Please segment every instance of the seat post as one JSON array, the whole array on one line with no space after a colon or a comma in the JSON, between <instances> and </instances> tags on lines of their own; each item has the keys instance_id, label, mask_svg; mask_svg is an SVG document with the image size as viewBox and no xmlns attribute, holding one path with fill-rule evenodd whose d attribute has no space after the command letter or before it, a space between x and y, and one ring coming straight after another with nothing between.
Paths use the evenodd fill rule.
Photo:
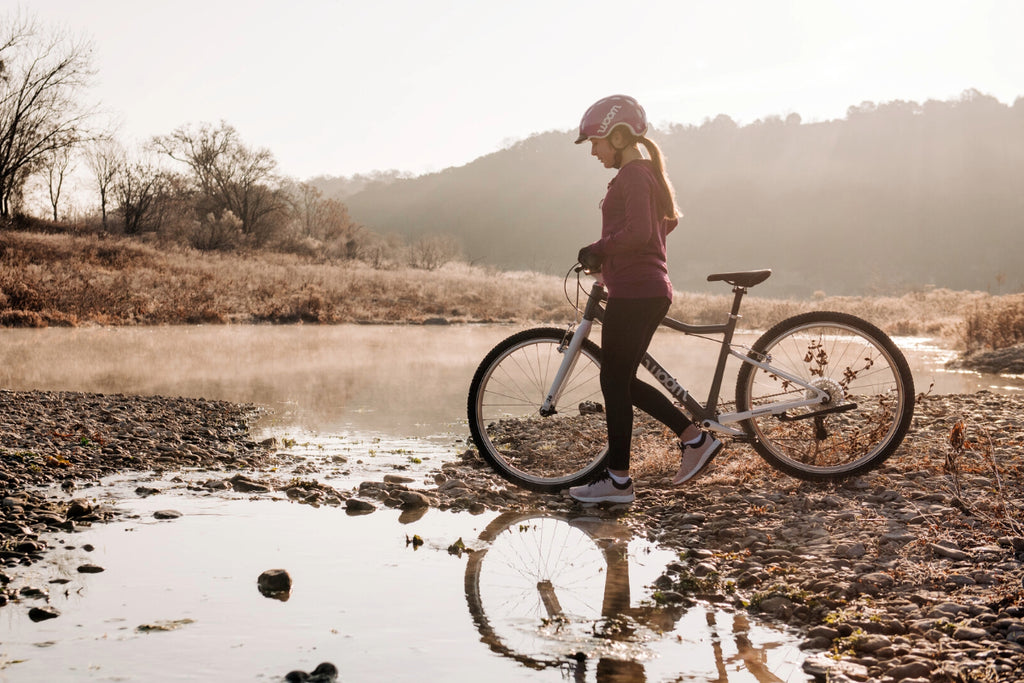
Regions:
<instances>
[{"instance_id":1,"label":"seat post","mask_svg":"<svg viewBox=\"0 0 1024 683\"><path fill-rule=\"evenodd\" d=\"M740 303L747 290L745 286L735 285L733 288L734 298L729 318L723 338L709 394L707 406L708 410L715 411L717 406L725 370L726 363L731 350L731 344L735 330L739 320Z\"/></svg>"},{"instance_id":2,"label":"seat post","mask_svg":"<svg viewBox=\"0 0 1024 683\"><path fill-rule=\"evenodd\" d=\"M737 285L733 287L734 297L730 315L730 319L734 321L739 318L740 303L743 297L748 291L746 287Z\"/></svg>"}]
</instances>

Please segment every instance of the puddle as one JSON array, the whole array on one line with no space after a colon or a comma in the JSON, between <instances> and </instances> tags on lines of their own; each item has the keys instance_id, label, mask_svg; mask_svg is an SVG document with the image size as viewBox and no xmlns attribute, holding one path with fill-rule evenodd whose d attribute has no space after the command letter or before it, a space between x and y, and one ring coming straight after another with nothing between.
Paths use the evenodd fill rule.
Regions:
<instances>
[{"instance_id":1,"label":"puddle","mask_svg":"<svg viewBox=\"0 0 1024 683\"><path fill-rule=\"evenodd\" d=\"M484 676L493 681L673 681L681 679L744 681L805 681L796 636L719 606L697 604L684 608L656 604L651 584L676 556L630 534L624 526L587 517L487 513L479 516L433 511L402 525L395 510L353 517L340 508L315 508L283 500L196 492L166 475L152 485L162 492L141 499L128 494L139 478L112 478L79 493L99 500L112 499L130 517L77 532L53 535L55 550L15 580L15 589L29 584L48 592L48 598L28 598L0 609L0 681L282 680L291 669L310 671L323 660L336 664L344 681L472 681ZM286 600L265 598L256 585L261 572L285 568L293 580ZM61 616L34 624L28 617L29 608L49 603ZM154 512L170 508L183 514L175 520L156 520ZM78 573L85 563L105 569L99 573Z\"/></svg>"}]
</instances>

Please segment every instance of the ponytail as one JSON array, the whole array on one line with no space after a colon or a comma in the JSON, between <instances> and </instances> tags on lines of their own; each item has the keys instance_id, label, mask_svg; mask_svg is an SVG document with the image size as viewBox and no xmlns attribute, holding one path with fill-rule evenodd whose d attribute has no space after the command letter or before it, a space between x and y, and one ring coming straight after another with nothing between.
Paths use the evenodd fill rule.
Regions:
<instances>
[{"instance_id":1,"label":"ponytail","mask_svg":"<svg viewBox=\"0 0 1024 683\"><path fill-rule=\"evenodd\" d=\"M663 213L665 218L674 219L681 217L681 212L676 203L675 192L665 168L664 157L658 145L653 141L642 135L637 138L638 142L642 143L647 150L656 171L659 185L661 190L658 204Z\"/></svg>"}]
</instances>

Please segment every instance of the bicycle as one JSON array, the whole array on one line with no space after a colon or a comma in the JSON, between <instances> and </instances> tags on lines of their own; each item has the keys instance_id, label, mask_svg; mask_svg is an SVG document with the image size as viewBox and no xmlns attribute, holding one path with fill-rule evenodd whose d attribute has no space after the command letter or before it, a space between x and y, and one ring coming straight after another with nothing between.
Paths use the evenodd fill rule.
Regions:
<instances>
[{"instance_id":1,"label":"bicycle","mask_svg":"<svg viewBox=\"0 0 1024 683\"><path fill-rule=\"evenodd\" d=\"M631 566L642 569L644 553L629 550L634 531L617 521L574 513L508 512L494 518L478 536L486 544L469 555L463 584L469 610L482 642L493 652L534 670L561 669L564 680L630 681L647 679L658 639L669 638L682 624L695 622L703 611L709 638L684 626L685 638L698 648L710 647L707 653L686 647L685 661L692 679L704 672L745 669L750 678L763 683L780 683L782 671L795 664L785 653L796 648L779 640L775 628L764 624L753 629L745 614L700 601L696 595L679 601L635 600L632 594ZM716 619L732 616L732 626L720 634ZM657 571L657 561L648 568Z\"/></svg>"},{"instance_id":2,"label":"bicycle","mask_svg":"<svg viewBox=\"0 0 1024 683\"><path fill-rule=\"evenodd\" d=\"M719 343L720 347L707 399L702 404L648 352L641 363L675 400L679 408L703 428L749 444L771 466L794 477L814 481L837 480L863 473L880 465L896 451L910 427L914 408L914 383L906 359L889 337L873 324L847 313L820 311L799 314L775 324L749 347L733 344L742 300L749 289L769 279L771 269L710 274L706 280L732 285L733 301L727 321L715 324L689 324L666 316L661 327ZM482 359L472 379L466 404L472 438L481 456L502 477L524 488L540 492L553 492L591 480L605 466L606 430L599 379L601 350L590 338L594 323L602 321L607 292L599 280L592 283L584 306L580 308L581 274L589 274L578 264L565 276L566 289L572 273L576 272L576 319L565 329L546 327L524 330L501 341ZM739 359L734 404L719 401L728 358Z\"/></svg>"}]
</instances>

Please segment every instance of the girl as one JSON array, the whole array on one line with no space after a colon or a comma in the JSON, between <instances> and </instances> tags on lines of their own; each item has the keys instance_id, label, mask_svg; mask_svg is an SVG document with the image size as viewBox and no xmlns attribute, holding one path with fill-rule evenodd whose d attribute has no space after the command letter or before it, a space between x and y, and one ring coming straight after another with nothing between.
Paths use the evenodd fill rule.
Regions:
<instances>
[{"instance_id":1,"label":"girl","mask_svg":"<svg viewBox=\"0 0 1024 683\"><path fill-rule=\"evenodd\" d=\"M722 447L722 442L698 429L660 390L636 378L637 369L655 331L669 309L673 292L667 269L666 236L677 226L680 215L659 147L645 136L648 128L645 110L631 97L616 95L599 100L584 113L576 144L590 140L592 153L606 168L618 170L601 205L602 215L601 239L579 250L578 261L591 272L601 272L608 294L602 334L602 358L600 380L605 403L608 437L607 471L591 484L570 488L570 496L582 503L631 503L634 499L633 483L629 475L631 438L634 405L672 429L680 437L681 465L672 483L680 484L696 476ZM649 160L640 151L641 144L647 149Z\"/></svg>"}]
</instances>

